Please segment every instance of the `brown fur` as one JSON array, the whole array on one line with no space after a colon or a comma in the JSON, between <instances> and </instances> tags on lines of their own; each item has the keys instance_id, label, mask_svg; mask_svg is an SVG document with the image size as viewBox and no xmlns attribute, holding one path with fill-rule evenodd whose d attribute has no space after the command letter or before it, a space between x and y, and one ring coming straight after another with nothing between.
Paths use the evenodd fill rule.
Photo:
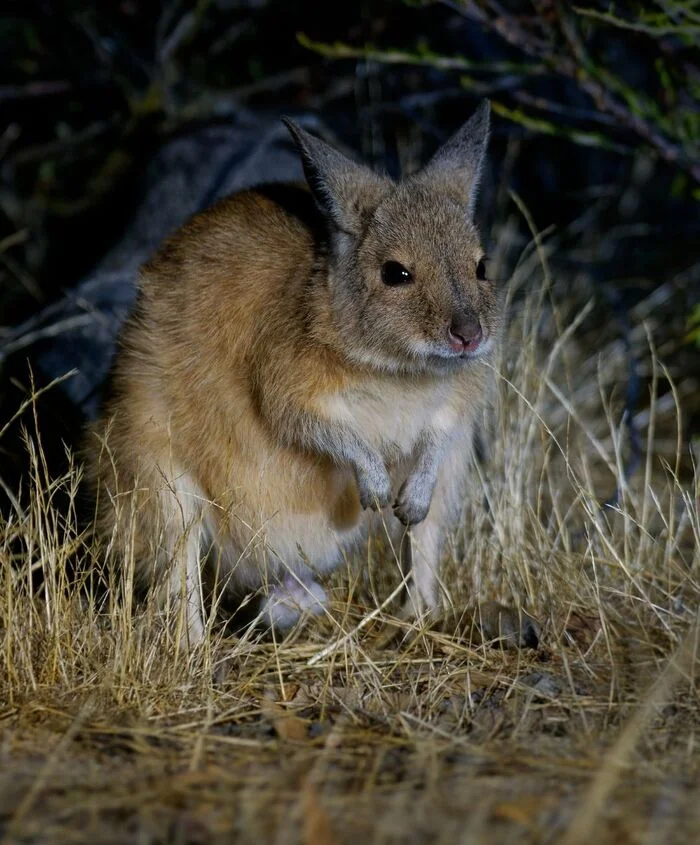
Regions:
<instances>
[{"instance_id":1,"label":"brown fur","mask_svg":"<svg viewBox=\"0 0 700 845\"><path fill-rule=\"evenodd\" d=\"M113 395L88 440L89 469L98 500L99 529L118 570L133 556L137 578L145 585L162 584L163 600L185 594L190 632L195 640L203 631L201 571L204 550L211 544L218 574L237 591L276 588L290 571L308 591L309 576L337 565L343 551L367 533L366 507L384 508L391 523L391 501L402 521L414 524L414 609L433 608L438 602L436 567L443 537L458 515L465 492L474 421L485 398L488 356L499 331L499 305L493 282L476 278L482 251L471 215L487 137L488 109L485 105L421 173L398 184L361 167L291 124L312 189L272 185L234 195L189 221L143 269L138 306L124 330L114 372ZM447 349L447 330L457 317L479 321L485 338L476 355L457 355ZM390 260L409 268L414 282L397 287L384 284L381 267Z\"/></svg>"}]
</instances>

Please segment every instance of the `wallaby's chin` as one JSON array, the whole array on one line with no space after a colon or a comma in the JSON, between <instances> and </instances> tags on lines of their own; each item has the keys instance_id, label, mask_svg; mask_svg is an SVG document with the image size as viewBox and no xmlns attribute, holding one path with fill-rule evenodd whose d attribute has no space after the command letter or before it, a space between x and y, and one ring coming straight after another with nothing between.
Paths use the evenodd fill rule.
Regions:
<instances>
[{"instance_id":1,"label":"wallaby's chin","mask_svg":"<svg viewBox=\"0 0 700 845\"><path fill-rule=\"evenodd\" d=\"M431 341L417 341L412 344L412 352L413 360L418 364L422 359L425 370L451 372L488 357L493 350L495 344L493 336L488 336L483 339L476 348L456 350L448 341L443 342Z\"/></svg>"},{"instance_id":2,"label":"wallaby's chin","mask_svg":"<svg viewBox=\"0 0 700 845\"><path fill-rule=\"evenodd\" d=\"M493 348L493 342L490 338L477 350L458 354L448 348L442 348L437 345L424 342L412 344L411 354L392 355L374 350L353 350L348 356L354 363L373 370L379 373L414 376L430 375L435 376L448 376L485 359Z\"/></svg>"}]
</instances>

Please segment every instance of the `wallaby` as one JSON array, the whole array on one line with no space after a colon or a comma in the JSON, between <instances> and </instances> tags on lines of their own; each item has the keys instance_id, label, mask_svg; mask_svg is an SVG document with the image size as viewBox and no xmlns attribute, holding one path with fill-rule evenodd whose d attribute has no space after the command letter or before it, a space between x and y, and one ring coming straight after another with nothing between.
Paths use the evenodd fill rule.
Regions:
<instances>
[{"instance_id":1,"label":"wallaby","mask_svg":"<svg viewBox=\"0 0 700 845\"><path fill-rule=\"evenodd\" d=\"M438 567L443 539L459 517L466 492L475 421L482 408L501 319L499 292L489 276L473 215L489 137L489 105L486 100L420 172L398 182L356 163L287 119L287 125L300 154L308 186L270 185L232 195L187 222L142 269L137 307L123 331L113 373L112 395L88 441L88 466L98 500L98 526L114 566L125 567L133 555L136 578L144 585L160 584L163 603L181 600L191 644L205 631L202 567L215 568L218 582L237 595L262 591L261 616L281 630L292 625L302 611L320 612L327 597L315 578L337 567L345 551L367 534L370 510L383 510L387 524L412 526L413 560L408 606L417 614L440 606Z\"/></svg>"}]
</instances>

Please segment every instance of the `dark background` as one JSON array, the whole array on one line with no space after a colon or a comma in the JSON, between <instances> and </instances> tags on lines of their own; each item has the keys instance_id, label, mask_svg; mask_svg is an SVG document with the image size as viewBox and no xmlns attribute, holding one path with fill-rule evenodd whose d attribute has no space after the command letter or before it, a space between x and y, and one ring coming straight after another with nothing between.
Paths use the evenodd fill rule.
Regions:
<instances>
[{"instance_id":1,"label":"dark background","mask_svg":"<svg viewBox=\"0 0 700 845\"><path fill-rule=\"evenodd\" d=\"M3 337L70 291L123 235L149 186L148 162L168 140L214 124L272 121L283 114L313 115L366 160L395 174L424 160L470 113L481 97L490 96L494 107L491 171L481 206L487 240L509 220L516 233L503 253L505 275L532 236L509 196L508 187L522 199L539 231L553 227L562 242L553 259L556 296L596 303L580 334L591 355L601 352L603 336L618 335L629 354L627 414L648 402L649 351L645 332L633 331L642 316L671 376L683 387L685 439L697 429L699 359L689 320L700 299L700 13L677 3L623 3L591 2L581 14L571 4L551 2L455 2L315 0L200 0L196 2L39 2L3 3L0 33L0 431L32 389L51 379L34 360L50 338L3 357ZM43 445L57 466L65 463L64 443L75 446L84 423L83 414L54 389L37 403ZM25 468L22 426L33 427L32 405L0 437L0 476L9 490L17 490Z\"/></svg>"}]
</instances>

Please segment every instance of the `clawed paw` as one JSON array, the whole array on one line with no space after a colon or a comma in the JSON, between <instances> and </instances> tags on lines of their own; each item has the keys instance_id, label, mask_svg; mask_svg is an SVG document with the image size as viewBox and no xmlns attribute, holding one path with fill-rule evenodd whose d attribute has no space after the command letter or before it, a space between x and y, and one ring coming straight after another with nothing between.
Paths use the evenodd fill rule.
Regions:
<instances>
[{"instance_id":1,"label":"clawed paw","mask_svg":"<svg viewBox=\"0 0 700 845\"><path fill-rule=\"evenodd\" d=\"M372 479L366 476L358 478L358 483L360 502L363 509L371 509L377 511L382 509L390 504L392 496L391 482L389 476L385 476Z\"/></svg>"},{"instance_id":2,"label":"clawed paw","mask_svg":"<svg viewBox=\"0 0 700 845\"><path fill-rule=\"evenodd\" d=\"M393 505L394 514L401 523L407 526L415 525L421 522L427 517L430 506L430 498L426 497L421 491L416 491L406 482L402 487L396 500Z\"/></svg>"}]
</instances>

